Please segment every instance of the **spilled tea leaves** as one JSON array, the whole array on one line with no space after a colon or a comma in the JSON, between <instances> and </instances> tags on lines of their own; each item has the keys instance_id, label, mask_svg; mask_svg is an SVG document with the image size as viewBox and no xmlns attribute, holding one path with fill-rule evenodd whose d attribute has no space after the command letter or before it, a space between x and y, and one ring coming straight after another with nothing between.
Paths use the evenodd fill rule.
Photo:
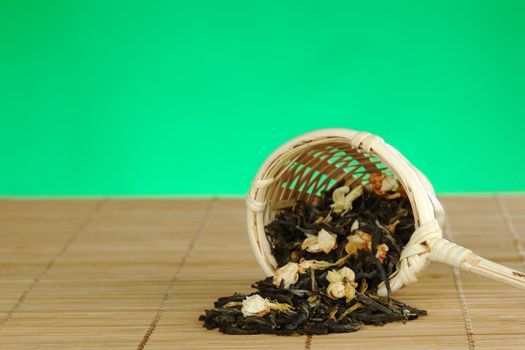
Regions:
<instances>
[{"instance_id":1,"label":"spilled tea leaves","mask_svg":"<svg viewBox=\"0 0 525 350\"><path fill-rule=\"evenodd\" d=\"M252 286L257 291L247 295L237 293L231 296L217 299L212 310L207 310L199 318L207 329L215 329L228 334L275 334L280 335L341 333L358 331L363 325L381 325L392 322L412 320L426 314L426 311L412 307L390 297L389 275L396 271L402 250L408 242L415 228L413 215L408 198L395 179L384 174L372 174L367 184L350 188L342 183L321 195L313 205L295 200L280 208L274 220L264 228L278 266L274 276L257 282ZM389 293L388 297L377 297L377 288L383 282Z\"/></svg>"}]
</instances>

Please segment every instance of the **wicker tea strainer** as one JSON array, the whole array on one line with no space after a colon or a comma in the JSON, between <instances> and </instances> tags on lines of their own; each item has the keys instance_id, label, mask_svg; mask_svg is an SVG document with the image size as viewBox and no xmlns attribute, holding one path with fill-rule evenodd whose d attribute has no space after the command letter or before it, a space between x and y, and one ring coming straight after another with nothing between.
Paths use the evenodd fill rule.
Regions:
<instances>
[{"instance_id":1,"label":"wicker tea strainer","mask_svg":"<svg viewBox=\"0 0 525 350\"><path fill-rule=\"evenodd\" d=\"M262 165L253 182L247 198L247 215L248 231L252 247L259 263L267 275L272 275L278 266L266 237L264 227L273 220L278 210L296 200L312 203L321 193L343 180L348 185L366 182L371 173L382 172L396 177L408 196L413 210L416 229L401 254L398 270L389 276L392 292L417 281L417 277L431 261L440 262L521 288L525 288L525 274L487 260L477 255L470 250L455 244L443 238L442 228L445 220L445 213L435 194L432 186L425 176L418 170L393 147L384 142L382 138L370 133L344 129L324 129L302 135L286 143L273 152ZM378 295L386 295L386 288L383 282L378 289Z\"/></svg>"}]
</instances>

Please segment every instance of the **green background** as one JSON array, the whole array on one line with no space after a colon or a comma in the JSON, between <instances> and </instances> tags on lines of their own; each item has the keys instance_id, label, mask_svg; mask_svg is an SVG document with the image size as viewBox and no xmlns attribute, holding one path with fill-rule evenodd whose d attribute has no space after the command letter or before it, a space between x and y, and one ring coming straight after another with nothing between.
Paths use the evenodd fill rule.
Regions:
<instances>
[{"instance_id":1,"label":"green background","mask_svg":"<svg viewBox=\"0 0 525 350\"><path fill-rule=\"evenodd\" d=\"M430 178L438 192L524 191L525 63L525 1L227 1L4 1L0 2L0 195L145 195L244 194L262 161L277 146L300 133L324 127L344 127L376 133L395 146Z\"/></svg>"}]
</instances>

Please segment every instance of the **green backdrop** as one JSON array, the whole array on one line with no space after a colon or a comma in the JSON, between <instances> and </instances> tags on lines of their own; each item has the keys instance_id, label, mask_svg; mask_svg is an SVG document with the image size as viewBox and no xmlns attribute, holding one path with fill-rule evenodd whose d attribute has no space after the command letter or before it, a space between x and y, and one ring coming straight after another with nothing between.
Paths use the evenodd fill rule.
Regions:
<instances>
[{"instance_id":1,"label":"green backdrop","mask_svg":"<svg viewBox=\"0 0 525 350\"><path fill-rule=\"evenodd\" d=\"M525 105L525 1L491 1L231 1L10 1L0 1L0 195L143 195L244 194L263 159L281 143L305 131L327 127L345 127L377 133L399 149L430 178L438 192L525 191L523 152Z\"/></svg>"}]
</instances>

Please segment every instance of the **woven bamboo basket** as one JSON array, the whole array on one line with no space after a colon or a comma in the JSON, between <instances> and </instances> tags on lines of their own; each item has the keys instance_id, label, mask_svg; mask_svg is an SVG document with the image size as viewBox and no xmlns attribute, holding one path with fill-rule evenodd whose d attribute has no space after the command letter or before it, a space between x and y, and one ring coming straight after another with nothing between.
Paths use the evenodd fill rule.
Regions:
<instances>
[{"instance_id":1,"label":"woven bamboo basket","mask_svg":"<svg viewBox=\"0 0 525 350\"><path fill-rule=\"evenodd\" d=\"M402 252L398 268L389 278L392 292L417 281L417 277L431 261L441 262L465 271L469 271L513 286L525 289L525 274L490 261L477 255L470 250L453 243L443 238L443 227L445 223L445 214L442 206L436 196L432 186L425 176L394 148L375 135L369 133L345 129L324 129L302 135L286 143L273 152L262 165L253 182L247 198L247 215L248 233L253 250L260 265L266 274L270 276L276 271L277 264L265 234L264 226L273 220L278 210L300 200L312 204L321 193L343 180L346 185L366 183L370 174L380 172L396 177L408 196L413 210L416 229ZM384 283L378 289L378 295L387 295Z\"/></svg>"}]
</instances>

